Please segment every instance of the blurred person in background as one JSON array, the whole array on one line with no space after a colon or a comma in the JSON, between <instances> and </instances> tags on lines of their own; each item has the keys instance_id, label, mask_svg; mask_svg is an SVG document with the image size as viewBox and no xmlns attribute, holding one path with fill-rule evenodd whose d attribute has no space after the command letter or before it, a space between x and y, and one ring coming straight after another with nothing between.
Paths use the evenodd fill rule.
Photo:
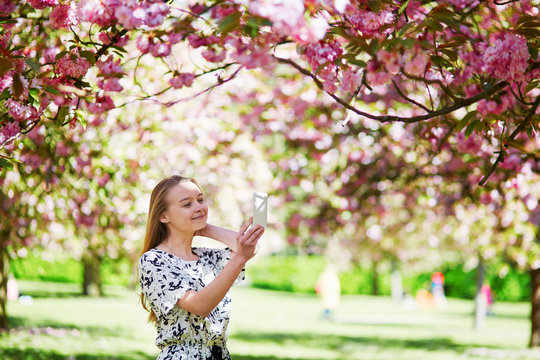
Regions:
<instances>
[{"instance_id":1,"label":"blurred person in background","mask_svg":"<svg viewBox=\"0 0 540 360\"><path fill-rule=\"evenodd\" d=\"M332 320L333 318L333 312L339 303L341 294L340 281L335 266L331 265L327 265L324 271L320 275L316 284L315 290L321 299L323 304L323 313L322 315L323 319Z\"/></svg>"},{"instance_id":2,"label":"blurred person in background","mask_svg":"<svg viewBox=\"0 0 540 360\"><path fill-rule=\"evenodd\" d=\"M149 318L157 327L156 345L161 351L157 360L231 359L226 345L231 304L230 290L231 286L244 278L244 264L254 256L257 244L264 231L263 227L259 225L252 226L252 218L237 232L207 224L208 209L201 189L193 179L175 175L164 179L154 189L151 195L147 228L142 253L138 263L138 275L142 290L141 301L144 308L150 313ZM194 235L210 237L225 244L227 249L191 248Z\"/></svg>"}]
</instances>

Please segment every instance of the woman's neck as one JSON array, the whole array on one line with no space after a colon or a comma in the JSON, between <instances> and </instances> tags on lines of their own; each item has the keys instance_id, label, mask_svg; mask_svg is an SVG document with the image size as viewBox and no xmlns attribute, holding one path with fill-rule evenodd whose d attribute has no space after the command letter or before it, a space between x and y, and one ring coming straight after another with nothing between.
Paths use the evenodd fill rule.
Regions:
<instances>
[{"instance_id":1,"label":"woman's neck","mask_svg":"<svg viewBox=\"0 0 540 360\"><path fill-rule=\"evenodd\" d=\"M192 251L192 247L193 233L170 232L169 236L157 247L185 260L195 260L196 255Z\"/></svg>"}]
</instances>

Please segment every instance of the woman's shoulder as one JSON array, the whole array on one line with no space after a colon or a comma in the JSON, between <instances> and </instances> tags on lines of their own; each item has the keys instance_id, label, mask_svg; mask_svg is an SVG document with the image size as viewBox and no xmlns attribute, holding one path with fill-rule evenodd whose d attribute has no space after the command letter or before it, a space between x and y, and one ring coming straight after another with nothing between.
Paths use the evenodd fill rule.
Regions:
<instances>
[{"instance_id":1,"label":"woman's shoulder","mask_svg":"<svg viewBox=\"0 0 540 360\"><path fill-rule=\"evenodd\" d=\"M138 262L139 267L144 266L147 264L158 265L162 264L164 259L163 257L164 253L158 249L152 248L141 255Z\"/></svg>"}]
</instances>

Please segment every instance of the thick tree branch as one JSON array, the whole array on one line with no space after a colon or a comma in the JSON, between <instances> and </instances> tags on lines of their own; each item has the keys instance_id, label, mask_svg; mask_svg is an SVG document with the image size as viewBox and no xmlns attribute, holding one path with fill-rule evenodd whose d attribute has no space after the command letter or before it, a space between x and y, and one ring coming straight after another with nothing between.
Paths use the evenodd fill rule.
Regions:
<instances>
[{"instance_id":1,"label":"thick tree branch","mask_svg":"<svg viewBox=\"0 0 540 360\"><path fill-rule=\"evenodd\" d=\"M500 82L494 85L488 84L482 92L469 98L463 99L459 99L451 106L434 111L424 115L409 117L404 117L389 115L385 115L379 116L370 114L357 109L338 96L325 90L322 82L313 73L291 60L273 56L277 61L281 63L290 65L303 74L311 78L320 89L324 91L337 102L352 112L370 119L382 122L392 122L415 123L431 119L441 115L445 115L464 107L468 106L488 97L501 90L507 85L506 82Z\"/></svg>"}]
</instances>

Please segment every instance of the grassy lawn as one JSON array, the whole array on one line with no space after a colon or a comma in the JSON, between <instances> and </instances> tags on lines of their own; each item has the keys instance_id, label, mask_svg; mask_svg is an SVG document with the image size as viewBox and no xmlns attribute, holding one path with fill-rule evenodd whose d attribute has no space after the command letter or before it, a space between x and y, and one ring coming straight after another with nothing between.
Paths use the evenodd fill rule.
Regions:
<instances>
[{"instance_id":1,"label":"grassy lawn","mask_svg":"<svg viewBox=\"0 0 540 360\"><path fill-rule=\"evenodd\" d=\"M316 296L283 293L235 287L233 295L233 310L229 348L235 360L272 360L364 359L368 360L419 359L455 360L460 359L540 359L540 350L526 349L530 328L528 320L529 305L524 303L497 303L494 308L495 316L488 317L483 330L478 332L472 329L472 302L450 299L445 309L407 309L385 297L344 296L332 322L320 318L321 306ZM99 299L89 299L77 295L79 287L69 284L57 284L33 282L20 282L19 286L23 293L34 296L32 304L8 302L8 309L14 329L0 337L0 359L87 359L155 359L158 353L154 343L155 331L146 321L146 316L139 304L136 292L114 287L106 288L110 296Z\"/></svg>"}]
</instances>

